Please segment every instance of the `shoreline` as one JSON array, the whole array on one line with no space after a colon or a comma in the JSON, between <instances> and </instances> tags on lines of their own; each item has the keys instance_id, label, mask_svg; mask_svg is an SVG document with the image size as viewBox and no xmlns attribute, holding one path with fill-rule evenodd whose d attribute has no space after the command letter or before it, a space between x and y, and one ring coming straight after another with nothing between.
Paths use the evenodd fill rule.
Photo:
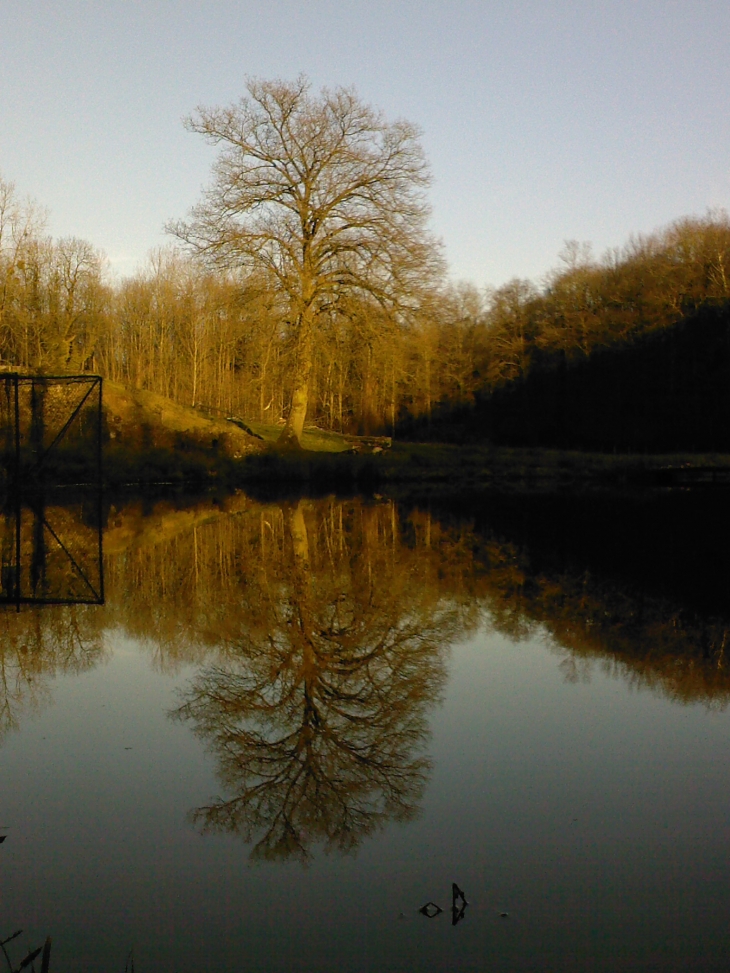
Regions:
<instances>
[{"instance_id":1,"label":"shoreline","mask_svg":"<svg viewBox=\"0 0 730 973\"><path fill-rule=\"evenodd\" d=\"M271 446L234 458L217 451L166 448L105 450L101 481L85 482L76 463L49 470L44 483L37 483L27 492L102 489L106 492L156 492L160 490L228 494L240 489L263 492L386 494L395 497L476 495L486 493L524 493L641 492L656 490L723 489L730 487L730 454L687 453L667 454L609 454L520 447L463 446L395 442L388 450L347 452L284 450ZM12 484L6 479L2 493L12 495Z\"/></svg>"}]
</instances>

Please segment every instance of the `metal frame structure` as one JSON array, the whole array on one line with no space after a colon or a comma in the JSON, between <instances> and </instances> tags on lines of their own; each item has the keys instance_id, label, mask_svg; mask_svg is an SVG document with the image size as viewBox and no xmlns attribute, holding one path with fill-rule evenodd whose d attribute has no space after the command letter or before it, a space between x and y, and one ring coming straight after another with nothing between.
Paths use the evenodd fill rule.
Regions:
<instances>
[{"instance_id":1,"label":"metal frame structure","mask_svg":"<svg viewBox=\"0 0 730 973\"><path fill-rule=\"evenodd\" d=\"M13 521L14 542L12 559L4 557L0 579L0 605L14 605L19 612L21 605L84 604L104 604L102 528L102 473L103 418L102 411L103 381L98 375L75 375L55 376L0 373L0 389L4 388L8 414L5 429L6 446L4 460L7 488L4 509L7 535ZM85 559L74 556L72 543L62 540L62 531L54 529L47 517L49 493L58 486L48 460L64 440L87 403L96 413L93 424L95 432L94 457L83 483L65 484L66 488L81 488L96 501L96 523L93 579L79 562ZM47 538L51 539L72 577L81 582L81 593L49 593L45 573ZM58 427L50 430L51 442L43 443L46 431L45 398L48 388L80 386L80 396L63 415ZM28 388L30 396L30 415L23 414L20 392ZM23 562L23 537L31 552L28 564ZM28 431L24 438L23 429L25 423Z\"/></svg>"}]
</instances>

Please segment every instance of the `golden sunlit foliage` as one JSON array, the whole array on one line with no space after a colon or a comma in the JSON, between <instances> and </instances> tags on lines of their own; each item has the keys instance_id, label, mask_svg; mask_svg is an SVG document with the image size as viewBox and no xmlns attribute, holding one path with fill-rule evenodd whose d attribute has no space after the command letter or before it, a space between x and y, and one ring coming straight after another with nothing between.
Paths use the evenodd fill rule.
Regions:
<instances>
[{"instance_id":1,"label":"golden sunlit foliage","mask_svg":"<svg viewBox=\"0 0 730 973\"><path fill-rule=\"evenodd\" d=\"M324 429L364 434L409 429L404 417L423 418L418 428L426 436L430 416L446 406L466 406L552 362L584 361L601 349L622 347L688 319L699 308L730 302L730 220L722 210L697 218L685 218L595 260L588 247L569 241L561 255L562 264L539 285L518 279L483 294L470 284L446 284L438 274L410 291L397 308L374 299L365 289L343 289L334 301L321 300L311 338L311 366L308 379L308 422ZM34 203L20 200L11 184L0 180L0 361L11 369L52 372L96 371L121 384L153 392L216 415L223 414L283 425L291 407L299 348L289 297L274 276L253 265L222 268L198 262L172 248L154 252L144 270L112 286L102 256L87 242L73 239L54 242L45 234L43 214Z\"/></svg>"},{"instance_id":2,"label":"golden sunlit foliage","mask_svg":"<svg viewBox=\"0 0 730 973\"><path fill-rule=\"evenodd\" d=\"M23 370L30 369L54 373L77 372L94 367L94 355L98 342L111 325L108 318L112 292L104 280L104 258L88 242L73 237L53 242L45 233L45 216L32 201L19 201L13 185L0 179L0 355L3 362Z\"/></svg>"}]
</instances>

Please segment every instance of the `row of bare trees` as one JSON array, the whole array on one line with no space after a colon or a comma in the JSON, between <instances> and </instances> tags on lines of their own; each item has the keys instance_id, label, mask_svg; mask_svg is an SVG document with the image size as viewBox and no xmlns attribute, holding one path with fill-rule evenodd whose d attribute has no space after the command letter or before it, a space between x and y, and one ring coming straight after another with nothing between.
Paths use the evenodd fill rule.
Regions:
<instances>
[{"instance_id":1,"label":"row of bare trees","mask_svg":"<svg viewBox=\"0 0 730 973\"><path fill-rule=\"evenodd\" d=\"M11 183L0 182L0 358L6 367L50 373L97 371L113 381L165 395L184 404L275 422L287 415L292 395L292 361L296 353L284 300L259 274L211 272L176 248L158 249L139 273L112 286L102 254L85 241L70 239L54 241L45 234L44 215L33 203L19 200ZM429 296L408 318L388 312L377 301L363 297L340 301L336 310L320 314L313 344L309 420L333 430L369 430L394 425L405 400L427 408L444 393L443 378L459 393L466 390L476 367L474 331L482 303L475 289L464 287Z\"/></svg>"},{"instance_id":2,"label":"row of bare trees","mask_svg":"<svg viewBox=\"0 0 730 973\"><path fill-rule=\"evenodd\" d=\"M598 348L630 342L648 332L669 327L707 302L717 304L730 301L730 220L726 211L714 211L701 218L684 218L653 234L632 237L624 247L610 250L600 259L593 259L590 246L569 240L560 255L561 266L546 276L542 289L527 280L514 280L490 294L486 318L489 335L488 385L493 386L524 376L539 356L561 352L571 359L587 357Z\"/></svg>"},{"instance_id":3,"label":"row of bare trees","mask_svg":"<svg viewBox=\"0 0 730 973\"><path fill-rule=\"evenodd\" d=\"M45 233L45 214L35 203L18 199L13 185L0 179L0 352L3 362L20 368L62 372L77 371L93 366L95 348L110 324L110 290L104 279L104 261L102 255L88 242L73 237L54 241Z\"/></svg>"},{"instance_id":4,"label":"row of bare trees","mask_svg":"<svg viewBox=\"0 0 730 973\"><path fill-rule=\"evenodd\" d=\"M588 247L569 242L561 255L562 264L539 285L519 279L484 294L469 284L452 285L439 278L420 289L408 311L391 309L367 295L352 293L319 313L312 341L308 421L330 430L367 432L392 430L402 414L428 415L438 402L470 402L473 396L526 375L537 361L560 351L570 358L589 356L596 348L631 341L641 334L670 325L703 303L730 301L730 221L723 211L680 221L652 235L634 238L622 249L593 260ZM290 411L296 348L286 299L256 271L216 271L173 247L153 253L144 269L121 282L111 283L103 255L86 241L71 238L54 241L46 234L43 212L33 203L19 199L11 183L0 181L0 358L6 367L52 373L95 371L119 383L160 393L179 402L264 421L280 422Z\"/></svg>"}]
</instances>

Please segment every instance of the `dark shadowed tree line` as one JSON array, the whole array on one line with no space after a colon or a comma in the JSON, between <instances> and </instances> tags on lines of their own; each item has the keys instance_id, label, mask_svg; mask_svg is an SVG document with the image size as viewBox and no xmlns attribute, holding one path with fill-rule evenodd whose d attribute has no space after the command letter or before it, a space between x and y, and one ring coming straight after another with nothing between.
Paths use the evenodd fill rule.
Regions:
<instances>
[{"instance_id":1,"label":"dark shadowed tree line","mask_svg":"<svg viewBox=\"0 0 730 973\"><path fill-rule=\"evenodd\" d=\"M439 403L428 424L422 419L404 419L401 433L461 443L487 440L496 444L621 452L721 451L730 450L730 303L718 306L706 304L667 328L654 330L633 341L595 350L591 356L572 359L564 352L535 364L526 376L493 389L481 390L470 404Z\"/></svg>"},{"instance_id":2,"label":"dark shadowed tree line","mask_svg":"<svg viewBox=\"0 0 730 973\"><path fill-rule=\"evenodd\" d=\"M397 431L406 438L429 438L461 442L489 440L496 443L604 450L701 450L730 448L728 378L730 371L730 220L722 211L699 219L684 219L651 236L632 239L626 247L593 262L589 249L570 242L561 255L565 266L549 276L541 292L527 281L514 281L492 294L484 316L485 339L484 380L468 397L443 396L428 415L411 408L401 418Z\"/></svg>"}]
</instances>

